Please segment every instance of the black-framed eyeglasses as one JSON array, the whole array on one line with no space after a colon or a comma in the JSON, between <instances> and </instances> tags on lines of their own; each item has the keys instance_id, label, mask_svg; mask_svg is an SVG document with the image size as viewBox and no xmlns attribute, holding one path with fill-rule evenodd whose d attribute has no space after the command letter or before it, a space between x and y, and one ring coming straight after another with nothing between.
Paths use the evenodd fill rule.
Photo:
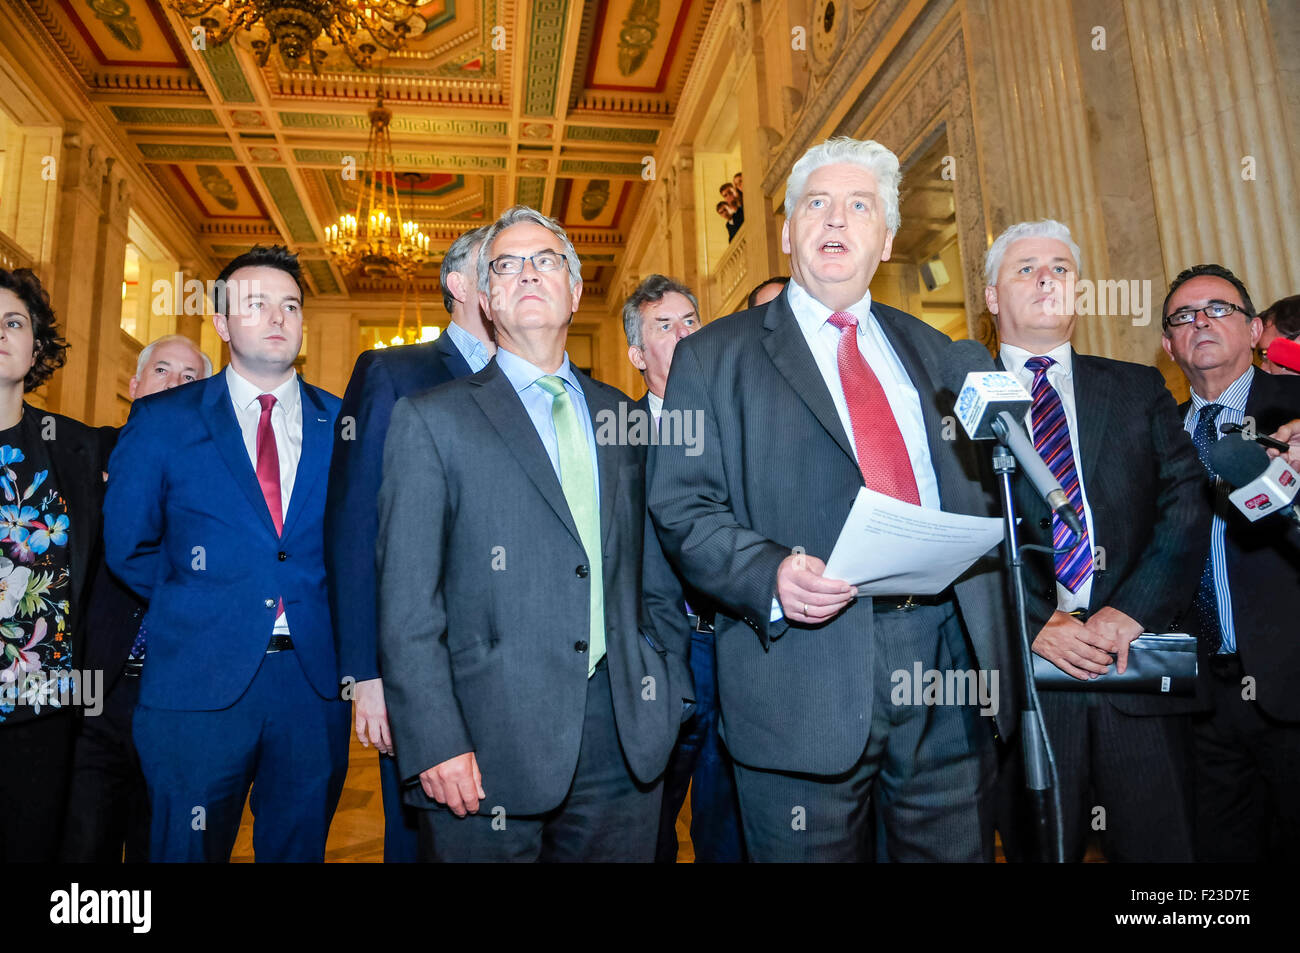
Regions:
<instances>
[{"instance_id":1,"label":"black-framed eyeglasses","mask_svg":"<svg viewBox=\"0 0 1300 953\"><path fill-rule=\"evenodd\" d=\"M489 266L492 272L501 276L517 275L522 273L525 262L531 262L538 272L552 272L565 267L568 258L563 254L544 250L531 256L501 255L489 262Z\"/></svg>"},{"instance_id":2,"label":"black-framed eyeglasses","mask_svg":"<svg viewBox=\"0 0 1300 953\"><path fill-rule=\"evenodd\" d=\"M1164 324L1165 328L1181 326L1194 323L1197 315L1203 313L1208 319L1221 320L1230 316L1237 311L1252 317L1245 308L1226 301L1212 301L1200 308L1188 308L1177 311L1165 317Z\"/></svg>"}]
</instances>

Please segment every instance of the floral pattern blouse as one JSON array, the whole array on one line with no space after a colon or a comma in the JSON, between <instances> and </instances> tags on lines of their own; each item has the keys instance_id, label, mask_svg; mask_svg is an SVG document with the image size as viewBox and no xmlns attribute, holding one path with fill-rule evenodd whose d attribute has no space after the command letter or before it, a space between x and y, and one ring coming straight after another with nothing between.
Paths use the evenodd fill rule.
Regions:
<instances>
[{"instance_id":1,"label":"floral pattern blouse","mask_svg":"<svg viewBox=\"0 0 1300 953\"><path fill-rule=\"evenodd\" d=\"M11 724L60 708L71 696L73 674L68 595L70 574L69 539L70 526L66 501L49 481L49 457L42 443L24 448L14 445L20 438L18 426L0 433L0 644L0 722Z\"/></svg>"}]
</instances>

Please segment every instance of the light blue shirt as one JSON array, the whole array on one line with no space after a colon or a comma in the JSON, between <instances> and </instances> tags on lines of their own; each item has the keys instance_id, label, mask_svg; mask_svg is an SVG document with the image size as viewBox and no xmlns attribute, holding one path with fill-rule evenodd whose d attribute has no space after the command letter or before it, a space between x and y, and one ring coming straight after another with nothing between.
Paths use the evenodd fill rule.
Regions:
<instances>
[{"instance_id":1,"label":"light blue shirt","mask_svg":"<svg viewBox=\"0 0 1300 953\"><path fill-rule=\"evenodd\" d=\"M446 332L453 344L464 358L474 374L480 371L491 361L491 355L483 342L453 321L448 324Z\"/></svg>"},{"instance_id":2,"label":"light blue shirt","mask_svg":"<svg viewBox=\"0 0 1300 953\"><path fill-rule=\"evenodd\" d=\"M536 383L546 372L519 356L499 347L495 355L498 366L514 388L543 444L558 479L561 478L558 443L552 413L553 397ZM594 430L584 393L571 365L566 351L561 367L553 374L563 380L577 417L587 437L591 453L592 471L594 475L596 499L599 500L599 471Z\"/></svg>"},{"instance_id":3,"label":"light blue shirt","mask_svg":"<svg viewBox=\"0 0 1300 953\"><path fill-rule=\"evenodd\" d=\"M1235 653L1237 649L1226 561L1225 541L1226 523L1217 511L1212 520L1210 550L1217 607L1222 638L1220 653ZM1192 390L1191 403L1184 423L1186 432L1194 436L1201 408L1210 403L1220 404L1224 408L1217 413L1214 424L1217 439L1219 426L1224 423L1244 424L1245 412L1254 370L1252 365L1214 401L1207 400ZM1218 482L1222 478L1216 478L1216 492Z\"/></svg>"}]
</instances>

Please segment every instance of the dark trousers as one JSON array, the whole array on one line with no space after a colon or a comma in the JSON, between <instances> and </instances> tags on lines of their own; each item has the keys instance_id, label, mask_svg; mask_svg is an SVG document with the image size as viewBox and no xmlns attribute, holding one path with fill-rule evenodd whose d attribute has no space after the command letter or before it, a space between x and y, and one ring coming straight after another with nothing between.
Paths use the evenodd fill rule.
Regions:
<instances>
[{"instance_id":1,"label":"dark trousers","mask_svg":"<svg viewBox=\"0 0 1300 953\"><path fill-rule=\"evenodd\" d=\"M735 763L746 845L754 861L992 861L993 853L991 791L994 767L991 720L978 714L978 704L914 704L911 692L902 693L902 703L895 703L900 671L910 678L918 661L923 670L970 671L973 667L953 602L919 607L907 611L875 611L873 621L872 715L867 745L859 761L844 774L832 777L756 769Z\"/></svg>"},{"instance_id":2,"label":"dark trousers","mask_svg":"<svg viewBox=\"0 0 1300 953\"><path fill-rule=\"evenodd\" d=\"M419 860L419 809L402 802L402 788L400 775L395 757L380 754L378 758L385 825L383 858L385 863L413 863Z\"/></svg>"},{"instance_id":3,"label":"dark trousers","mask_svg":"<svg viewBox=\"0 0 1300 953\"><path fill-rule=\"evenodd\" d=\"M268 654L244 694L230 708L214 711L176 711L137 705L133 734L149 790L152 813L150 860L225 862L229 859L250 787L254 850L257 861L322 862L329 826L340 796L348 764L350 706L341 700L320 698L305 677L294 650Z\"/></svg>"},{"instance_id":4,"label":"dark trousers","mask_svg":"<svg viewBox=\"0 0 1300 953\"><path fill-rule=\"evenodd\" d=\"M1059 776L1065 861L1073 863L1083 859L1091 832L1098 832L1104 854L1109 862L1187 862L1192 860L1190 748L1190 715L1128 715L1115 708L1103 693L1041 691L1042 716L1055 757ZM1005 791L1014 799L1015 817L1002 832L1009 861L1036 861L1039 857L1017 744L1009 754Z\"/></svg>"},{"instance_id":5,"label":"dark trousers","mask_svg":"<svg viewBox=\"0 0 1300 953\"><path fill-rule=\"evenodd\" d=\"M24 721L0 725L0 827L0 863L47 863L57 860L64 827L66 797L70 773L75 717L73 712L42 709L44 713Z\"/></svg>"},{"instance_id":6,"label":"dark trousers","mask_svg":"<svg viewBox=\"0 0 1300 953\"><path fill-rule=\"evenodd\" d=\"M1300 854L1300 724L1279 722L1265 714L1253 699L1243 699L1242 666L1230 663L1210 670L1215 711L1193 719L1194 766L1196 807L1196 859L1214 862L1294 861Z\"/></svg>"},{"instance_id":7,"label":"dark trousers","mask_svg":"<svg viewBox=\"0 0 1300 953\"><path fill-rule=\"evenodd\" d=\"M149 808L147 788L132 736L132 724L139 693L140 677L123 674L111 688L98 715L84 717L75 744L65 832L61 861L79 863L139 863L148 861Z\"/></svg>"},{"instance_id":8,"label":"dark trousers","mask_svg":"<svg viewBox=\"0 0 1300 953\"><path fill-rule=\"evenodd\" d=\"M714 634L694 632L691 639L690 661L696 692L694 712L683 726L665 774L663 808L660 820L656 862L675 863L678 849L676 821L689 787L691 802L691 838L696 863L738 863L746 860L732 763L718 733L719 713L717 699L716 656Z\"/></svg>"},{"instance_id":9,"label":"dark trousers","mask_svg":"<svg viewBox=\"0 0 1300 953\"><path fill-rule=\"evenodd\" d=\"M561 804L542 815L512 816L493 810L490 777L482 778L487 797L477 812L460 819L445 808L420 811L421 858L439 862L652 862L662 798L662 778L646 786L634 778L627 764L618 738L606 662L602 660L588 681L585 717L577 766L571 785Z\"/></svg>"}]
</instances>

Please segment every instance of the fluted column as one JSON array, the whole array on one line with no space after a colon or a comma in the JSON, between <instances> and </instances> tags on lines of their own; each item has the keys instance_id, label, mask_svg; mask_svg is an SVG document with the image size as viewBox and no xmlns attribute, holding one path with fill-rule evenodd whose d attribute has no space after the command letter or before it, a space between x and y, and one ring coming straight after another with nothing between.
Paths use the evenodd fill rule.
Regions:
<instances>
[{"instance_id":1,"label":"fluted column","mask_svg":"<svg viewBox=\"0 0 1300 953\"><path fill-rule=\"evenodd\" d=\"M1259 308L1282 296L1300 291L1300 197L1295 169L1294 144L1287 136L1288 92L1281 87L1267 2L1255 0L1128 0L1125 10L1130 32L1144 38L1135 48L1135 63L1165 270L1170 277L1189 265L1209 261L1223 263L1243 278Z\"/></svg>"}]
</instances>

